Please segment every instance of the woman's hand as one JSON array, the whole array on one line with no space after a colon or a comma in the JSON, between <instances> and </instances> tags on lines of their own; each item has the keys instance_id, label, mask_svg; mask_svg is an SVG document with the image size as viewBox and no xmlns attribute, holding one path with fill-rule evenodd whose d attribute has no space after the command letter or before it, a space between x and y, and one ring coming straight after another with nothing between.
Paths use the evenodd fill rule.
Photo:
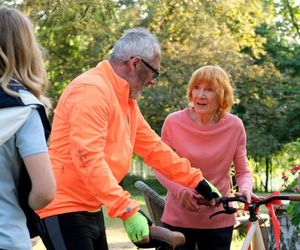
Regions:
<instances>
[{"instance_id":1,"label":"woman's hand","mask_svg":"<svg viewBox=\"0 0 300 250\"><path fill-rule=\"evenodd\" d=\"M181 191L179 197L179 201L181 206L190 211L195 211L193 212L199 211L199 210L201 206L199 204L198 206L197 200L202 198L202 196L198 194L195 190L186 188Z\"/></svg>"},{"instance_id":2,"label":"woman's hand","mask_svg":"<svg viewBox=\"0 0 300 250\"><path fill-rule=\"evenodd\" d=\"M244 189L246 190L241 189L240 191L235 193L235 196L240 196L244 197L247 201L247 203L251 203L251 199L254 198L254 199L258 199L258 196L257 196L251 191Z\"/></svg>"}]
</instances>

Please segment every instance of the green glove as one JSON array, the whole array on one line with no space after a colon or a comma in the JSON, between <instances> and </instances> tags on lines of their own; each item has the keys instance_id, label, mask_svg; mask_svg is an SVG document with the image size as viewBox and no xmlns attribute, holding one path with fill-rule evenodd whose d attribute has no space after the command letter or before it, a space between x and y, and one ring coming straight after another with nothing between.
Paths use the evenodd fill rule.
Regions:
<instances>
[{"instance_id":1,"label":"green glove","mask_svg":"<svg viewBox=\"0 0 300 250\"><path fill-rule=\"evenodd\" d=\"M222 197L222 196L218 189L212 184L204 178L202 181L200 181L195 189L198 193L202 195L205 199L209 201L213 199L214 198Z\"/></svg>"},{"instance_id":2,"label":"green glove","mask_svg":"<svg viewBox=\"0 0 300 250\"><path fill-rule=\"evenodd\" d=\"M126 220L124 220L124 226L130 240L134 242L137 242L143 240L143 237L149 235L149 228L147 220L141 213L137 212L136 213Z\"/></svg>"}]
</instances>

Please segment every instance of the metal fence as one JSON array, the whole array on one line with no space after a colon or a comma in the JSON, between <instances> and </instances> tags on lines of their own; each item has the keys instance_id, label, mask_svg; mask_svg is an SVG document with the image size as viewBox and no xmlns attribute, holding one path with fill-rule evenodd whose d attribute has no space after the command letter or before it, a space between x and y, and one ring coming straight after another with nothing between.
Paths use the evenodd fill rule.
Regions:
<instances>
[{"instance_id":1,"label":"metal fence","mask_svg":"<svg viewBox=\"0 0 300 250\"><path fill-rule=\"evenodd\" d=\"M153 169L146 164L144 163L143 159L142 159L138 157L134 157L132 161L131 167L129 173L131 175L139 176L143 178L143 179L147 179L148 177L152 177L154 176L154 172Z\"/></svg>"}]
</instances>

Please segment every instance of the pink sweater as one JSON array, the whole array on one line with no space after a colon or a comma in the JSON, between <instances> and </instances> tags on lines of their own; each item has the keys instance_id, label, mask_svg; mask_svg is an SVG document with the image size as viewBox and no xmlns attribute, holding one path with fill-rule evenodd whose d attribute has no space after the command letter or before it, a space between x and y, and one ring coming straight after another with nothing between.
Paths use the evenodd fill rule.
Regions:
<instances>
[{"instance_id":1,"label":"pink sweater","mask_svg":"<svg viewBox=\"0 0 300 250\"><path fill-rule=\"evenodd\" d=\"M252 190L253 182L252 176L247 164L246 145L246 135L243 123L237 116L231 114L227 114L216 124L204 127L201 127L190 120L188 116L188 107L184 110L172 113L166 119L162 129L162 138L179 156L184 157L190 160L192 166L201 169L203 176L217 187L223 196L230 195L231 182L230 171L230 165L234 164L238 186L243 189ZM181 191L186 187L169 180L161 174L156 173L157 178L168 191L164 212L162 217L162 221L173 226L189 228L207 229L214 228L221 228L231 226L236 224L235 215L218 215L209 220L209 216L216 211L224 209L220 206L212 210L205 207L199 212L191 212L180 206L178 198Z\"/></svg>"}]
</instances>

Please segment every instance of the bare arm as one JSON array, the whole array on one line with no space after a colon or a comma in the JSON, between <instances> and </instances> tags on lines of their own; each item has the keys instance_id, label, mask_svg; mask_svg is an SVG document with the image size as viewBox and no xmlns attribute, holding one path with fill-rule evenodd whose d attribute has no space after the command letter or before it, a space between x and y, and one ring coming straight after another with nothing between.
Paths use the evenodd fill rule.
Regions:
<instances>
[{"instance_id":1,"label":"bare arm","mask_svg":"<svg viewBox=\"0 0 300 250\"><path fill-rule=\"evenodd\" d=\"M43 208L53 200L56 192L56 184L51 165L49 156L47 152L43 153L40 153L28 156L23 159L32 183L32 187L31 191L29 195L29 199L28 201L31 208L35 210Z\"/></svg>"}]
</instances>

